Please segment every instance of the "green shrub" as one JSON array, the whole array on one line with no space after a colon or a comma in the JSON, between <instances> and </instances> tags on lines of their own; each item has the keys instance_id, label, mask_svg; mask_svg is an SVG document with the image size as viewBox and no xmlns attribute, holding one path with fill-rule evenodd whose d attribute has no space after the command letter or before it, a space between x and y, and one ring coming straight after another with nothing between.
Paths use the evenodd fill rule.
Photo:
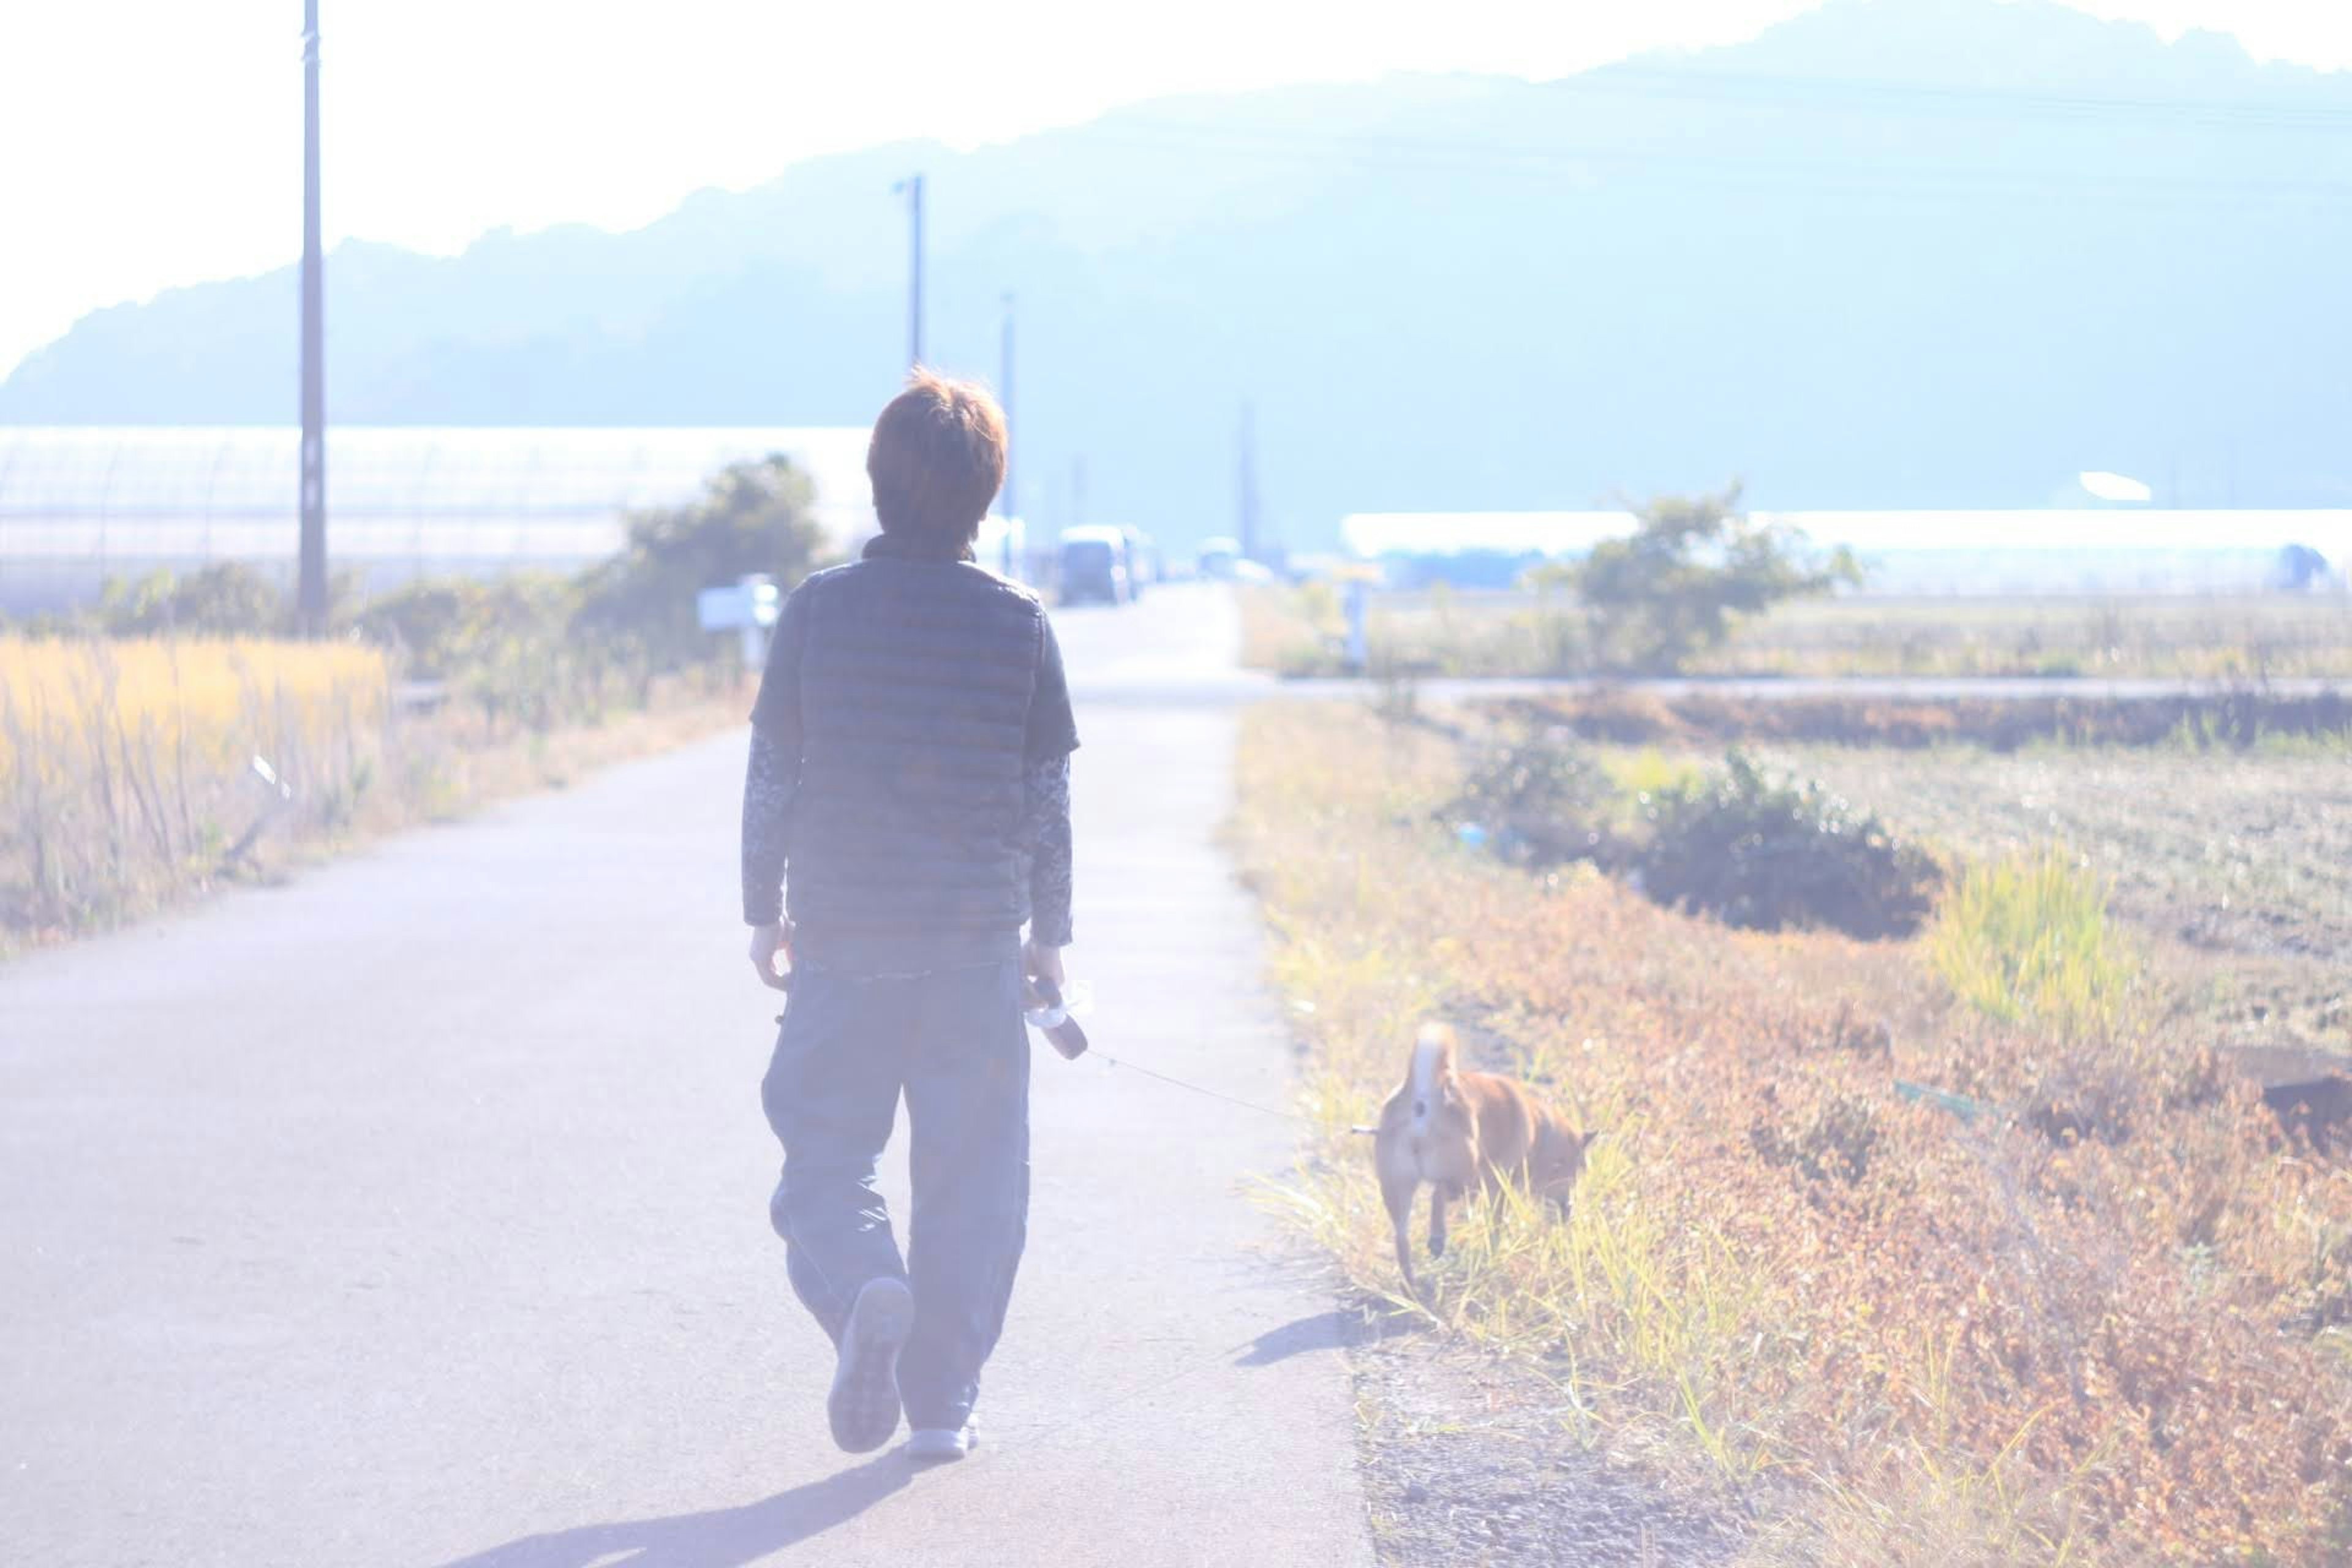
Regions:
<instances>
[{"instance_id":1,"label":"green shrub","mask_svg":"<svg viewBox=\"0 0 2352 1568\"><path fill-rule=\"evenodd\" d=\"M2105 892L2101 881L2057 848L2035 856L1967 868L1943 898L1927 937L1931 964L1958 996L1990 1016L2008 1021L2032 1021L2077 1038L2108 1033L2136 975L2137 964L2107 923Z\"/></svg>"},{"instance_id":2,"label":"green shrub","mask_svg":"<svg viewBox=\"0 0 2352 1568\"><path fill-rule=\"evenodd\" d=\"M459 577L418 579L369 604L355 619L361 636L400 650L410 675L445 680L453 693L477 706L493 734L508 723L542 731L563 721L595 716L602 709L610 656L597 641L572 635L581 595L575 580L544 573L519 573L488 581Z\"/></svg>"},{"instance_id":3,"label":"green shrub","mask_svg":"<svg viewBox=\"0 0 2352 1568\"><path fill-rule=\"evenodd\" d=\"M420 678L449 678L460 672L473 658L477 645L492 630L491 583L473 578L450 576L415 579L369 602L357 616L358 630L369 640L396 648L404 657L407 673Z\"/></svg>"},{"instance_id":4,"label":"green shrub","mask_svg":"<svg viewBox=\"0 0 2352 1568\"><path fill-rule=\"evenodd\" d=\"M110 637L138 637L170 634L221 637L280 635L288 628L288 607L277 585L257 569L239 562L222 562L183 574L163 568L135 579L112 578L106 583L95 616L99 628Z\"/></svg>"},{"instance_id":5,"label":"green shrub","mask_svg":"<svg viewBox=\"0 0 2352 1568\"><path fill-rule=\"evenodd\" d=\"M1767 778L1747 756L1734 751L1719 774L1659 794L1646 812L1652 830L1635 862L1644 892L1660 903L1709 914L1733 926L1755 929L1827 926L1864 938L1906 935L1917 929L1928 912L1941 875L1931 857L1895 837L1874 814L1864 814L1818 784Z\"/></svg>"},{"instance_id":6,"label":"green shrub","mask_svg":"<svg viewBox=\"0 0 2352 1568\"><path fill-rule=\"evenodd\" d=\"M1461 791L1442 813L1467 836L1485 842L1499 856L1517 864L1541 867L1590 856L1593 818L1611 793L1611 781L1592 753L1564 727L1528 727L1508 731L1479 746L1470 756Z\"/></svg>"}]
</instances>

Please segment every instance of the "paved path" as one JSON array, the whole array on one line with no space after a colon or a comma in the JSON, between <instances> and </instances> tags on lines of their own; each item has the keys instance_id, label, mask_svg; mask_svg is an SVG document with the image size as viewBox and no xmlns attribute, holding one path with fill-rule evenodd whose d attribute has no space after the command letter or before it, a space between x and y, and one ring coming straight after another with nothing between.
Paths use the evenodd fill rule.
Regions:
<instances>
[{"instance_id":1,"label":"paved path","mask_svg":"<svg viewBox=\"0 0 2352 1568\"><path fill-rule=\"evenodd\" d=\"M821 1407L830 1353L792 1301L764 1211L776 1158L755 1100L776 1009L740 958L733 848L741 741L732 736L379 847L295 880L0 970L0 1557L27 1563L705 1568L750 1563L1366 1563L1370 1559L1329 1299L1247 1201L1247 1178L1286 1163L1287 1126L1039 1047L1031 1248L982 1405L988 1446L962 1468L915 1474L893 1458L848 1460L825 1441ZM1255 916L1212 844L1229 794L1230 712L1119 701L1119 676L1215 681L1234 633L1223 599L1187 590L1065 626L1081 698L1079 950L1106 1047L1264 1104L1283 1102L1290 1067L1259 970Z\"/></svg>"}]
</instances>

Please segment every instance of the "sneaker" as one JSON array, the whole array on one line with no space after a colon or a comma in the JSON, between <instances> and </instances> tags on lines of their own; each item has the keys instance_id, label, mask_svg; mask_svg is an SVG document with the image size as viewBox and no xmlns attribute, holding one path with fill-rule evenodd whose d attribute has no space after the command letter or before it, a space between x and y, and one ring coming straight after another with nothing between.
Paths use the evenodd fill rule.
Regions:
<instances>
[{"instance_id":1,"label":"sneaker","mask_svg":"<svg viewBox=\"0 0 2352 1568\"><path fill-rule=\"evenodd\" d=\"M900 1413L900 1397L896 1374L898 1359L913 1326L914 1301L908 1285L896 1278L885 1277L867 1281L855 1300L841 1336L837 1364L827 1404L831 1432L838 1447L848 1453L866 1453L882 1446L897 1429Z\"/></svg>"},{"instance_id":2,"label":"sneaker","mask_svg":"<svg viewBox=\"0 0 2352 1568\"><path fill-rule=\"evenodd\" d=\"M914 1428L901 1451L908 1460L919 1463L942 1463L959 1460L979 1446L979 1434L975 1424L969 1423L961 1429Z\"/></svg>"}]
</instances>

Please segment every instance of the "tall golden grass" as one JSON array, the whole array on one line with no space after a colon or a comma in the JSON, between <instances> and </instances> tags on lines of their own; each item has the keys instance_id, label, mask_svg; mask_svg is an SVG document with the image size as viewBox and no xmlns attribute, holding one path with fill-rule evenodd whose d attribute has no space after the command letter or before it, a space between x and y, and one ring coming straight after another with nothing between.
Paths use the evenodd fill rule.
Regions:
<instances>
[{"instance_id":1,"label":"tall golden grass","mask_svg":"<svg viewBox=\"0 0 2352 1568\"><path fill-rule=\"evenodd\" d=\"M1753 1547L1759 1560L1922 1564L2035 1562L2334 1563L2345 1550L2352 1458L2352 1173L2284 1139L2252 1096L2158 1007L2147 1022L2084 1036L2038 1021L2027 998L2002 1018L1953 995L1918 945L1735 932L1659 908L1587 869L1532 878L1447 842L1430 814L1457 786L1455 757L1431 731L1321 705L1258 710L1244 727L1237 842L1278 939L1274 963L1311 1052L1306 1102L1322 1132L1271 1200L1375 1295L1401 1289L1362 1140L1349 1137L1401 1075L1414 1020L1433 1012L1462 1025L1486 1064L1518 1072L1607 1131L1565 1227L1515 1202L1475 1207L1434 1272L1438 1321L1505 1352L1587 1435L1714 1478L1769 1521ZM1992 1109L1971 1123L1896 1094L1897 1079L1938 1085Z\"/></svg>"},{"instance_id":2,"label":"tall golden grass","mask_svg":"<svg viewBox=\"0 0 2352 1568\"><path fill-rule=\"evenodd\" d=\"M265 874L367 834L456 816L486 798L564 784L583 769L683 742L740 721L745 695L707 668L651 682L644 706L572 714L559 703L452 701L431 712L404 712L393 703L386 655L363 644L257 639L0 638L0 950L128 921L224 879Z\"/></svg>"},{"instance_id":3,"label":"tall golden grass","mask_svg":"<svg viewBox=\"0 0 2352 1568\"><path fill-rule=\"evenodd\" d=\"M347 816L375 776L387 718L388 675L382 653L357 646L264 640L65 640L0 637L0 798L9 814L0 841L0 908L5 925L36 930L101 922L157 901L174 887L216 874L249 846L248 835L272 814L287 812L320 823Z\"/></svg>"}]
</instances>

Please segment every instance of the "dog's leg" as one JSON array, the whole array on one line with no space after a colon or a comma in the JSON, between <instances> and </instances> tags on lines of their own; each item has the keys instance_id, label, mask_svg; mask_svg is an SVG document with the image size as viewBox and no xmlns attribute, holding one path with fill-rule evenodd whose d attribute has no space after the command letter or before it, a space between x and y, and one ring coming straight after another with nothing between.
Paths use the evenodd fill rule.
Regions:
<instances>
[{"instance_id":1,"label":"dog's leg","mask_svg":"<svg viewBox=\"0 0 2352 1568\"><path fill-rule=\"evenodd\" d=\"M1410 1213L1417 1184L1416 1178L1392 1179L1383 1172L1381 1179L1382 1197L1391 1219L1397 1259L1409 1293L1418 1299L1421 1293L1411 1254L1410 1232Z\"/></svg>"},{"instance_id":2,"label":"dog's leg","mask_svg":"<svg viewBox=\"0 0 2352 1568\"><path fill-rule=\"evenodd\" d=\"M1459 1194L1452 1184L1441 1182L1433 1184L1430 1214L1429 1243L1433 1257L1443 1257L1446 1243L1446 1207L1451 1197Z\"/></svg>"}]
</instances>

